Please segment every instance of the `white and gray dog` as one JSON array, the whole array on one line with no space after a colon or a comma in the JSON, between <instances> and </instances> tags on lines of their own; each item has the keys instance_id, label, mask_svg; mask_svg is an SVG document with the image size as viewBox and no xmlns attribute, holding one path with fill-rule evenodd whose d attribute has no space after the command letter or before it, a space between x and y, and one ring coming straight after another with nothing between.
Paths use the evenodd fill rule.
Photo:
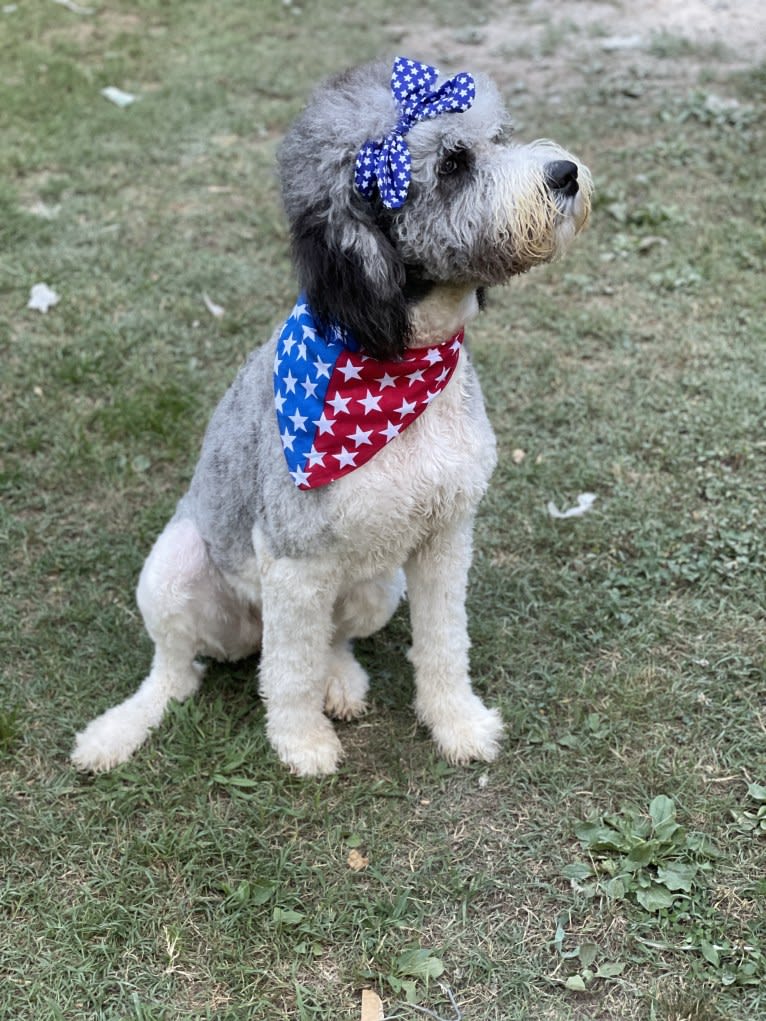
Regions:
<instances>
[{"instance_id":1,"label":"white and gray dog","mask_svg":"<svg viewBox=\"0 0 766 1021\"><path fill-rule=\"evenodd\" d=\"M521 145L509 142L507 117L495 85L482 74L444 78L430 66L398 57L394 64L365 65L337 76L317 90L281 145L278 164L302 296L289 319L247 362L212 416L192 482L145 563L138 586L137 601L156 650L151 671L135 694L95 719L77 737L72 761L81 769L104 770L126 760L160 722L170 699L184 700L198 690L203 670L196 656L236 661L260 649L260 691L265 702L267 735L280 760L301 776L332 773L343 756L331 718L349 720L364 712L369 678L352 653L352 641L383 628L407 590L411 618L417 718L428 728L441 754L453 763L495 758L503 730L501 717L471 690L465 600L474 515L496 462L495 443L476 376L462 343L464 325L478 313L484 288L558 257L585 225L590 210L590 173L573 156L547 140Z\"/></svg>"}]
</instances>

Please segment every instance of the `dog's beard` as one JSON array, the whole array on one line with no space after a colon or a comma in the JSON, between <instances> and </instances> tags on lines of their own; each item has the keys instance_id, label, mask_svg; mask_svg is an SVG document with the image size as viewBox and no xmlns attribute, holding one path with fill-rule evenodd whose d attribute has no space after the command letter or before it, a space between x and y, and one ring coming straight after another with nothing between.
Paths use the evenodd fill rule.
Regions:
<instances>
[{"instance_id":1,"label":"dog's beard","mask_svg":"<svg viewBox=\"0 0 766 1021\"><path fill-rule=\"evenodd\" d=\"M511 265L511 275L554 260L563 255L577 235L586 225L590 211L591 178L587 169L578 164L578 190L574 196L565 196L547 186L545 166L548 158L569 158L569 154L549 143L539 143L530 148L534 155L516 165L512 162L506 166L501 165L492 171L491 192L496 196L494 204L495 240L498 251L500 267Z\"/></svg>"}]
</instances>

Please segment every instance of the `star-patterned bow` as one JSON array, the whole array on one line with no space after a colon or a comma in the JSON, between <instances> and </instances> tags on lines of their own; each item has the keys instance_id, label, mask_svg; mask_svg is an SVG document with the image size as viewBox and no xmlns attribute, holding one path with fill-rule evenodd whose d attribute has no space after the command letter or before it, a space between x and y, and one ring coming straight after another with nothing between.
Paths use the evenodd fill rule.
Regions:
<instances>
[{"instance_id":1,"label":"star-patterned bow","mask_svg":"<svg viewBox=\"0 0 766 1021\"><path fill-rule=\"evenodd\" d=\"M411 176L411 158L404 136L419 121L436 117L443 113L464 111L470 108L475 98L475 84L472 75L463 72L447 80L439 88L434 87L439 75L437 68L399 56L394 62L391 80L391 90L399 108L400 117L393 131L381 139L367 139L357 156L355 168L355 184L362 197L373 199L377 185L384 206L390 209L400 208L406 200Z\"/></svg>"},{"instance_id":2,"label":"star-patterned bow","mask_svg":"<svg viewBox=\"0 0 766 1021\"><path fill-rule=\"evenodd\" d=\"M295 485L302 490L323 486L363 465L418 418L447 385L457 365L463 339L462 330L441 344L410 350L398 361L380 361L359 352L353 338L337 327L329 327L323 336L302 294L278 337L274 368L274 388L276 415L287 466Z\"/></svg>"}]
</instances>

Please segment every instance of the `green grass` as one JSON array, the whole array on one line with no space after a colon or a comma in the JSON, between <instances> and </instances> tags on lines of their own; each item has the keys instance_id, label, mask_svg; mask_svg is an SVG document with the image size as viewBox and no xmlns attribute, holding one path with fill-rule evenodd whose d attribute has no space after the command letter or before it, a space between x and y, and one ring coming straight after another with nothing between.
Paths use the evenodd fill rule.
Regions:
<instances>
[{"instance_id":1,"label":"green grass","mask_svg":"<svg viewBox=\"0 0 766 1021\"><path fill-rule=\"evenodd\" d=\"M499 440L501 462L480 517L469 601L476 687L503 710L510 735L498 764L455 769L440 762L412 717L406 616L359 647L373 678L373 713L340 729L348 756L337 778L306 782L287 775L267 748L253 662L212 669L199 698L178 708L132 763L97 779L76 775L66 760L75 731L97 712L133 691L151 658L132 596L143 558L189 478L208 414L247 352L265 338L295 297L273 163L277 141L315 81L351 60L392 53L413 17L409 3L302 5L120 0L84 18L53 4L23 4L0 18L0 440L1 642L0 1015L18 1020L358 1019L362 987L377 988L390 1016L418 1017L408 1000L451 1018L449 988L465 1019L750 1021L766 1007L763 804L766 597L763 510L766 503L764 205L762 188L764 70L737 72L706 57L688 81L700 49L666 37L635 65L620 54L579 61L550 26L545 51L571 83L555 103L513 86L526 73L522 57L501 76L528 134L547 134L582 154L594 171L598 196L591 229L568 259L496 292L470 338ZM423 4L417 18L464 35L493 17L493 4ZM585 490L599 494L588 516L557 522L544 512L549 499L568 507ZM44 279L62 296L46 316L25 308L31 285ZM670 797L678 830L652 832L649 809ZM483 60L492 35L483 29L481 45L454 46L455 64ZM110 83L141 96L121 111L98 95ZM596 840L594 825L621 833L611 849ZM220 321L206 312L202 291L226 308ZM352 850L368 861L358 872L348 865Z\"/></svg>"}]
</instances>

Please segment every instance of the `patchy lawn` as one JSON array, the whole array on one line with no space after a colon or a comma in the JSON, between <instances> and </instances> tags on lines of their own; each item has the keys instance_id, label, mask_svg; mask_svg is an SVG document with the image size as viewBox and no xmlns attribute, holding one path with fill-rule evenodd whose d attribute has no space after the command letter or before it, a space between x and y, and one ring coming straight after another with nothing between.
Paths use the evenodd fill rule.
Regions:
<instances>
[{"instance_id":1,"label":"patchy lawn","mask_svg":"<svg viewBox=\"0 0 766 1021\"><path fill-rule=\"evenodd\" d=\"M0 326L2 614L0 828L2 836L0 1013L15 1020L359 1019L362 988L376 988L390 1017L461 1016L479 1021L751 1021L766 1010L765 568L766 440L764 125L766 16L757 2L715 12L692 0L653 20L634 5L565 2L388 4L145 0L77 13L59 4L19 2L0 11ZM199 697L178 708L132 763L94 779L76 775L67 758L76 729L137 687L151 656L132 597L142 560L190 476L207 416L242 360L290 310L295 292L274 170L276 144L315 81L347 63L401 51L445 66L489 68L506 94L522 137L551 136L582 156L594 172L597 194L592 227L566 260L497 291L470 336L502 458L479 522L469 604L476 686L505 716L510 734L497 764L456 770L439 761L412 714L406 614L359 648L373 679L373 712L341 730L348 757L336 778L303 782L288 775L267 748L253 662L212 669ZM545 506L570 507L584 491L598 497L587 515L558 521ZM25 307L33 284L51 286L60 298L45 314ZM110 85L137 97L123 109L100 95ZM225 311L211 316L203 294Z\"/></svg>"}]
</instances>

